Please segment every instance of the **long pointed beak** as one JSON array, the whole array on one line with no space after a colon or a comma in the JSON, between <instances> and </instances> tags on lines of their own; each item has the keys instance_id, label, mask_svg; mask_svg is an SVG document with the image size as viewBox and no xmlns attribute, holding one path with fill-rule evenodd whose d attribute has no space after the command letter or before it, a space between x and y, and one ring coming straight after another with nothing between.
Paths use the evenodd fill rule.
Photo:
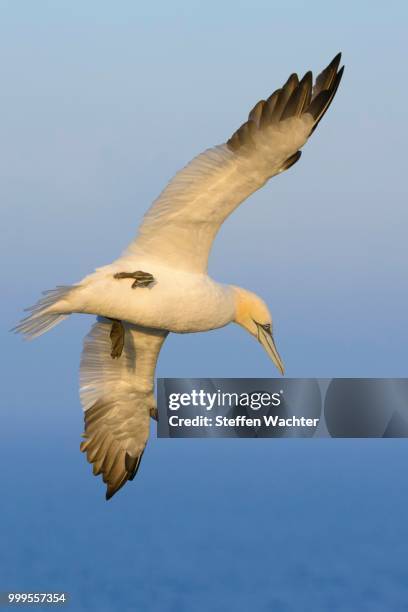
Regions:
<instances>
[{"instance_id":1,"label":"long pointed beak","mask_svg":"<svg viewBox=\"0 0 408 612\"><path fill-rule=\"evenodd\" d=\"M258 325L258 339L264 348L267 353L283 376L284 374L284 366L276 347L273 337L271 332L268 332L262 328L262 326Z\"/></svg>"}]
</instances>

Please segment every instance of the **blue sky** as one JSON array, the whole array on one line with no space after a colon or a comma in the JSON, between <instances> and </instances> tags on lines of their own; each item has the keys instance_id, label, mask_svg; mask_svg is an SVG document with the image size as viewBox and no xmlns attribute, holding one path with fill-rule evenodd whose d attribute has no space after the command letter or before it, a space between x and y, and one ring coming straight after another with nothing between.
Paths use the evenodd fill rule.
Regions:
<instances>
[{"instance_id":1,"label":"blue sky","mask_svg":"<svg viewBox=\"0 0 408 612\"><path fill-rule=\"evenodd\" d=\"M351 495L354 507L365 502L358 484L374 470L372 504L389 490L389 473L396 487L388 507L364 530L363 516L355 518L354 527L370 541L376 537L391 555L398 528L402 527L406 490L397 483L407 451L391 444L367 448L360 441L341 446L266 443L232 448L229 440L197 447L177 441L152 441L138 478L109 511L99 510L103 490L76 449L83 421L77 391L80 344L92 321L78 315L31 344L7 332L43 289L77 281L94 268L115 258L132 238L143 213L178 168L204 149L225 140L243 121L255 102L280 86L291 72L320 71L340 49L347 69L335 101L304 151L300 163L258 192L229 219L220 232L211 257L210 272L215 279L253 289L267 301L273 314L277 342L289 376L407 376L407 225L405 147L407 85L405 79L407 5L403 2L222 2L71 2L0 2L1 128L0 167L2 322L2 344L6 385L2 389L3 447L7 463L13 448L12 469L7 468L2 489L8 492L3 525L14 525L12 508L19 506L19 520L55 543L54 557L43 554L40 540L31 534L31 553L43 560L44 568L62 584L64 571L72 591L78 583L56 550L73 540L72 559L76 558L81 533L98 537L87 522L78 527L78 503L86 516L95 516L101 531L121 520L138 534L130 519L143 491L142 524L147 523L152 506L163 504L165 472L159 469L159 458L177 465L176 495L183 496L198 524L206 519L201 500L213 500L211 511L216 513L218 499L240 534L236 539L218 532L226 565L240 545L248 565L262 558L275 565L277 560L260 535L268 520L264 510L257 525L257 503L292 515L294 532L286 522L287 546L298 548L299 563L307 563L309 543L300 537L307 525L299 507L304 503L311 513L318 501L302 494L305 478L329 486L331 471L346 461L349 480L339 477L322 520L326 527L335 520L338 501ZM163 348L157 374L163 377L265 377L277 375L261 348L241 330L232 326L206 334L170 337ZM150 554L164 583L157 609L172 600L166 588L176 580L170 563L157 561L165 518L144 542L140 554ZM217 550L199 536L181 543L184 562L192 555L202 570ZM281 473L278 489L283 505L274 498L275 476L271 465L309 465L302 477L294 470L289 484ZM254 505L250 507L238 475L245 469L270 493L252 491ZM220 601L243 579L242 568L235 565L219 589ZM229 499L225 501L220 474L213 490L210 470L230 469ZM286 567L285 581L297 567L283 542L274 545ZM320 564L332 558L314 518L314 538L321 547ZM255 526L257 549L240 530L246 520ZM15 534L14 561L25 559L24 540ZM343 583L349 584L346 552L339 565ZM11 556L3 559L11 587L25 582L11 579ZM91 576L95 560L91 554L80 567ZM178 610L193 600L180 588ZM125 557L112 543L118 573ZM43 502L56 527L48 534ZM35 563L27 573L26 582L41 574ZM393 526L380 530L387 513L393 514ZM346 535L351 515L338 518ZM172 502L178 513L186 511L180 497ZM315 610L330 601L316 595ZM189 466L197 459L203 480ZM177 537L167 533L168 547L176 546ZM290 610L290 590L281 599ZM215 604L207 592L200 601ZM60 470L66 480L54 485ZM34 518L24 508L35 507ZM327 466L319 482L321 464ZM49 492L57 485L57 499ZM24 472L33 480L24 484ZM71 486L68 498L63 482Z\"/></svg>"},{"instance_id":2,"label":"blue sky","mask_svg":"<svg viewBox=\"0 0 408 612\"><path fill-rule=\"evenodd\" d=\"M264 297L273 312L277 338L289 375L404 375L407 335L404 319L408 300L405 281L406 221L403 138L405 82L401 77L406 11L403 3L391 3L385 12L379 4L347 4L295 3L292 11L266 3L205 4L201 3L154 3L142 9L130 1L113 8L111 3L22 3L7 3L2 26L3 82L3 146L1 154L2 206L7 231L2 247L6 256L13 251L13 265L2 270L8 294L6 320L11 325L19 316L18 310L35 300L40 290L75 281L94 268L116 257L131 239L144 211L176 171L202 150L227 138L245 117L254 102L279 86L291 71L320 70L337 51L342 49L347 72L333 107L305 149L301 163L251 198L222 228L211 258L210 273L217 279L251 288ZM230 328L212 334L170 339L164 350L160 366L161 375L213 374L267 376L273 371L262 353L239 329ZM43 346L82 334L81 322L71 322L41 342ZM236 360L242 351L250 352L252 359ZM18 352L15 339L7 339ZM25 273L28 257L31 274ZM24 274L24 283L14 282Z\"/></svg>"}]
</instances>

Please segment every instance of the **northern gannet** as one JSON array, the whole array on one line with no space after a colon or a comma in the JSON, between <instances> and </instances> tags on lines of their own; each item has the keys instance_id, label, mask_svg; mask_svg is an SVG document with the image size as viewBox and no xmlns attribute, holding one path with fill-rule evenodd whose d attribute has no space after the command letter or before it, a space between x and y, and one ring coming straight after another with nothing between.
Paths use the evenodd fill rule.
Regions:
<instances>
[{"instance_id":1,"label":"northern gannet","mask_svg":"<svg viewBox=\"0 0 408 612\"><path fill-rule=\"evenodd\" d=\"M313 83L312 73L308 71L300 81L293 73L284 85L265 100L259 101L250 112L248 119L226 142L202 153L176 174L145 215L135 239L121 256L111 264L98 269L75 285L58 287L45 293L43 298L29 310L31 314L13 329L32 339L49 330L72 313L85 313L99 316L84 341L80 370L80 395L84 410L85 431L80 449L86 453L95 475L101 474L107 486L107 500L136 474L148 439L150 418L158 418L154 395L154 373L160 349L169 332L182 333L207 331L236 322L259 341L283 375L283 365L272 336L272 319L267 306L261 298L247 290L218 283L207 275L207 261L213 241L221 225L237 206L274 176L286 170L299 160L301 148L315 129L334 97L343 73L339 53Z\"/></svg>"}]
</instances>

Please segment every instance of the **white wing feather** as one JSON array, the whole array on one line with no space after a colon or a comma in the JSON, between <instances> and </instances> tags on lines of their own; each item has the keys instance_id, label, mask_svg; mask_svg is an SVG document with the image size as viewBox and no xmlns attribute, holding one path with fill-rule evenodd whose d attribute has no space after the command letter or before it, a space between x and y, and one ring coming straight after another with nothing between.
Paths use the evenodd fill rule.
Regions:
<instances>
[{"instance_id":1,"label":"white wing feather","mask_svg":"<svg viewBox=\"0 0 408 612\"><path fill-rule=\"evenodd\" d=\"M87 453L88 461L94 464L94 474L102 473L104 482L108 485L107 498L111 497L128 480L133 478L139 465L149 435L150 413L156 407L153 392L155 368L159 352L167 333L157 330L151 330L124 323L125 333L125 343L120 359L114 359L110 356L111 348L110 333L112 321L100 318L85 339L80 368L80 394L85 413L85 440L81 445L81 450Z\"/></svg>"},{"instance_id":2,"label":"white wing feather","mask_svg":"<svg viewBox=\"0 0 408 612\"><path fill-rule=\"evenodd\" d=\"M206 272L209 253L214 239L222 223L240 203L265 184L268 179L289 167L291 159L305 143L332 100L341 78L343 68L337 73L340 58L339 54L318 77L312 90L312 73L307 73L300 83L296 75L291 75L284 87L276 92L266 101L259 102L250 113L248 122L241 127L226 144L220 145L206 151L195 158L183 169L179 171L147 212L135 240L126 251L126 255L145 255L160 260L173 267L195 272Z\"/></svg>"}]
</instances>

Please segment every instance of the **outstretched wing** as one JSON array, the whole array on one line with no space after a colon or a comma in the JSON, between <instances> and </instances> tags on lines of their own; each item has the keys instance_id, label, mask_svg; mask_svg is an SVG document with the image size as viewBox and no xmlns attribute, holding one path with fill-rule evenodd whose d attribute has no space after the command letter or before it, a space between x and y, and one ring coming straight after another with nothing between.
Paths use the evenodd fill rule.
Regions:
<instances>
[{"instance_id":1,"label":"outstretched wing","mask_svg":"<svg viewBox=\"0 0 408 612\"><path fill-rule=\"evenodd\" d=\"M88 461L93 464L93 471L95 475L101 474L107 486L106 498L108 499L128 481L133 479L137 471L149 435L150 413L155 409L154 390L154 373L159 351L168 332L139 327L124 322L125 340L122 356L118 359L112 359L110 334L112 321L100 318L93 326L84 341L80 370L80 395L84 410L85 431L83 435L85 439L81 444L81 450L86 453Z\"/></svg>"},{"instance_id":2,"label":"outstretched wing","mask_svg":"<svg viewBox=\"0 0 408 612\"><path fill-rule=\"evenodd\" d=\"M343 69L338 70L341 55L339 53L329 65L317 78L313 86L312 72L307 72L300 82L296 74L292 74L282 88L277 90L266 100L259 101L250 113L248 119L225 144L209 149L197 157L176 175L147 212L135 240L127 250L126 255L146 255L157 258L172 266L196 272L205 272L211 246L220 226L233 210L251 194L263 186L268 179L292 166L300 157L300 149L314 130L332 101L342 77Z\"/></svg>"}]
</instances>

